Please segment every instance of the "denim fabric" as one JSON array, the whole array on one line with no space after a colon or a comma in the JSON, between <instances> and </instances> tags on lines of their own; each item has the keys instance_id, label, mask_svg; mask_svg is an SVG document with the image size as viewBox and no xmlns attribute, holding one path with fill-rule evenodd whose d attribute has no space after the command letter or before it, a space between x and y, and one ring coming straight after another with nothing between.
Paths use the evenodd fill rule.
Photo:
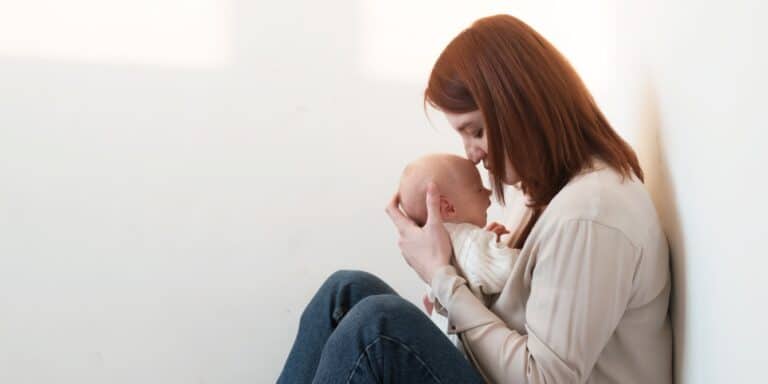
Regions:
<instances>
[{"instance_id":1,"label":"denim fabric","mask_svg":"<svg viewBox=\"0 0 768 384\"><path fill-rule=\"evenodd\" d=\"M484 383L475 369L449 340L420 309L401 297L390 287L374 275L360 271L338 271L328 278L309 303L302 314L296 339L277 382L281 384L316 383Z\"/></svg>"}]
</instances>

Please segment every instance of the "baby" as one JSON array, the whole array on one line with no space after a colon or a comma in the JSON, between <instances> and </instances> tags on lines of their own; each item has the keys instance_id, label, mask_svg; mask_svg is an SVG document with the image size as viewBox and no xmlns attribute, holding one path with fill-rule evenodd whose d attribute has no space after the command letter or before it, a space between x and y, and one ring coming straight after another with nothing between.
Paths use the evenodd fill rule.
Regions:
<instances>
[{"instance_id":1,"label":"baby","mask_svg":"<svg viewBox=\"0 0 768 384\"><path fill-rule=\"evenodd\" d=\"M427 217L426 200L427 183L435 181L440 192L440 213L446 229L450 236L454 253L452 263L465 278L473 294L486 303L487 297L500 292L519 253L518 249L512 249L500 241L500 236L508 231L501 225L495 223L485 229L491 192L483 186L479 173L472 162L462 157L446 154L435 154L422 157L408 165L403 172L399 186L400 204L406 215L419 225L424 225ZM445 320L430 313L438 325L443 325ZM441 315L446 316L444 309L438 305L437 310ZM436 300L429 294L429 303L425 299L425 306Z\"/></svg>"}]
</instances>

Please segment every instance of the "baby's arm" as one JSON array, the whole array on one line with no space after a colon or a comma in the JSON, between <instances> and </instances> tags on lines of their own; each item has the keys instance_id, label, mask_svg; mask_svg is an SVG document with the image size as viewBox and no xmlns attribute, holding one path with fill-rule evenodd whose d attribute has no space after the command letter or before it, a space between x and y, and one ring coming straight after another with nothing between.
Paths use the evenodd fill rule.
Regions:
<instances>
[{"instance_id":1,"label":"baby's arm","mask_svg":"<svg viewBox=\"0 0 768 384\"><path fill-rule=\"evenodd\" d=\"M508 247L506 244L499 242L500 235L509 231L500 224L490 227L495 230L487 230L471 224L446 224L453 245L455 258L458 267L466 278L473 293L479 297L500 292L509 277L511 270L519 255L519 250Z\"/></svg>"}]
</instances>

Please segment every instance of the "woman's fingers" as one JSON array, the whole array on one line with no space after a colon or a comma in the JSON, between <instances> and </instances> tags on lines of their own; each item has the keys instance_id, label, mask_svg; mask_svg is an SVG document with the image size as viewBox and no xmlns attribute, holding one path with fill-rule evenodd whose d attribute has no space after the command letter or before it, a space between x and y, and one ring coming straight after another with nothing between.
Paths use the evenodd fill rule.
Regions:
<instances>
[{"instance_id":1,"label":"woman's fingers","mask_svg":"<svg viewBox=\"0 0 768 384\"><path fill-rule=\"evenodd\" d=\"M399 231L402 233L406 230L415 226L415 223L406 216L402 212L399 207L400 198L398 193L396 193L385 208L385 211Z\"/></svg>"},{"instance_id":2,"label":"woman's fingers","mask_svg":"<svg viewBox=\"0 0 768 384\"><path fill-rule=\"evenodd\" d=\"M452 252L451 242L448 232L442 224L442 218L440 214L440 196L436 186L432 182L428 187L428 192L426 197L428 214L427 225L423 229L418 227L414 222L403 213L399 206L400 200L397 193L386 207L385 211L399 231L399 238L398 245L405 260L408 264L421 278L425 282L429 284L436 270L442 266L449 265Z\"/></svg>"},{"instance_id":3,"label":"woman's fingers","mask_svg":"<svg viewBox=\"0 0 768 384\"><path fill-rule=\"evenodd\" d=\"M440 193L438 187L433 181L428 184L427 191L426 201L427 211L427 225L433 225L442 224L442 217L440 211Z\"/></svg>"}]
</instances>

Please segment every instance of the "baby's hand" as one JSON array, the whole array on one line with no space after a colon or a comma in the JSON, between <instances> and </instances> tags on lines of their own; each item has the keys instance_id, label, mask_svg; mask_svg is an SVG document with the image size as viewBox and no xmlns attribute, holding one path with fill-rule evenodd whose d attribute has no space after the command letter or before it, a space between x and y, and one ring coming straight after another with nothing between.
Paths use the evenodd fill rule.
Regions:
<instances>
[{"instance_id":1,"label":"baby's hand","mask_svg":"<svg viewBox=\"0 0 768 384\"><path fill-rule=\"evenodd\" d=\"M492 222L484 229L491 232L493 232L497 235L496 237L496 241L499 242L500 240L500 236L504 234L509 234L510 232L508 229L501 224L496 222Z\"/></svg>"}]
</instances>

